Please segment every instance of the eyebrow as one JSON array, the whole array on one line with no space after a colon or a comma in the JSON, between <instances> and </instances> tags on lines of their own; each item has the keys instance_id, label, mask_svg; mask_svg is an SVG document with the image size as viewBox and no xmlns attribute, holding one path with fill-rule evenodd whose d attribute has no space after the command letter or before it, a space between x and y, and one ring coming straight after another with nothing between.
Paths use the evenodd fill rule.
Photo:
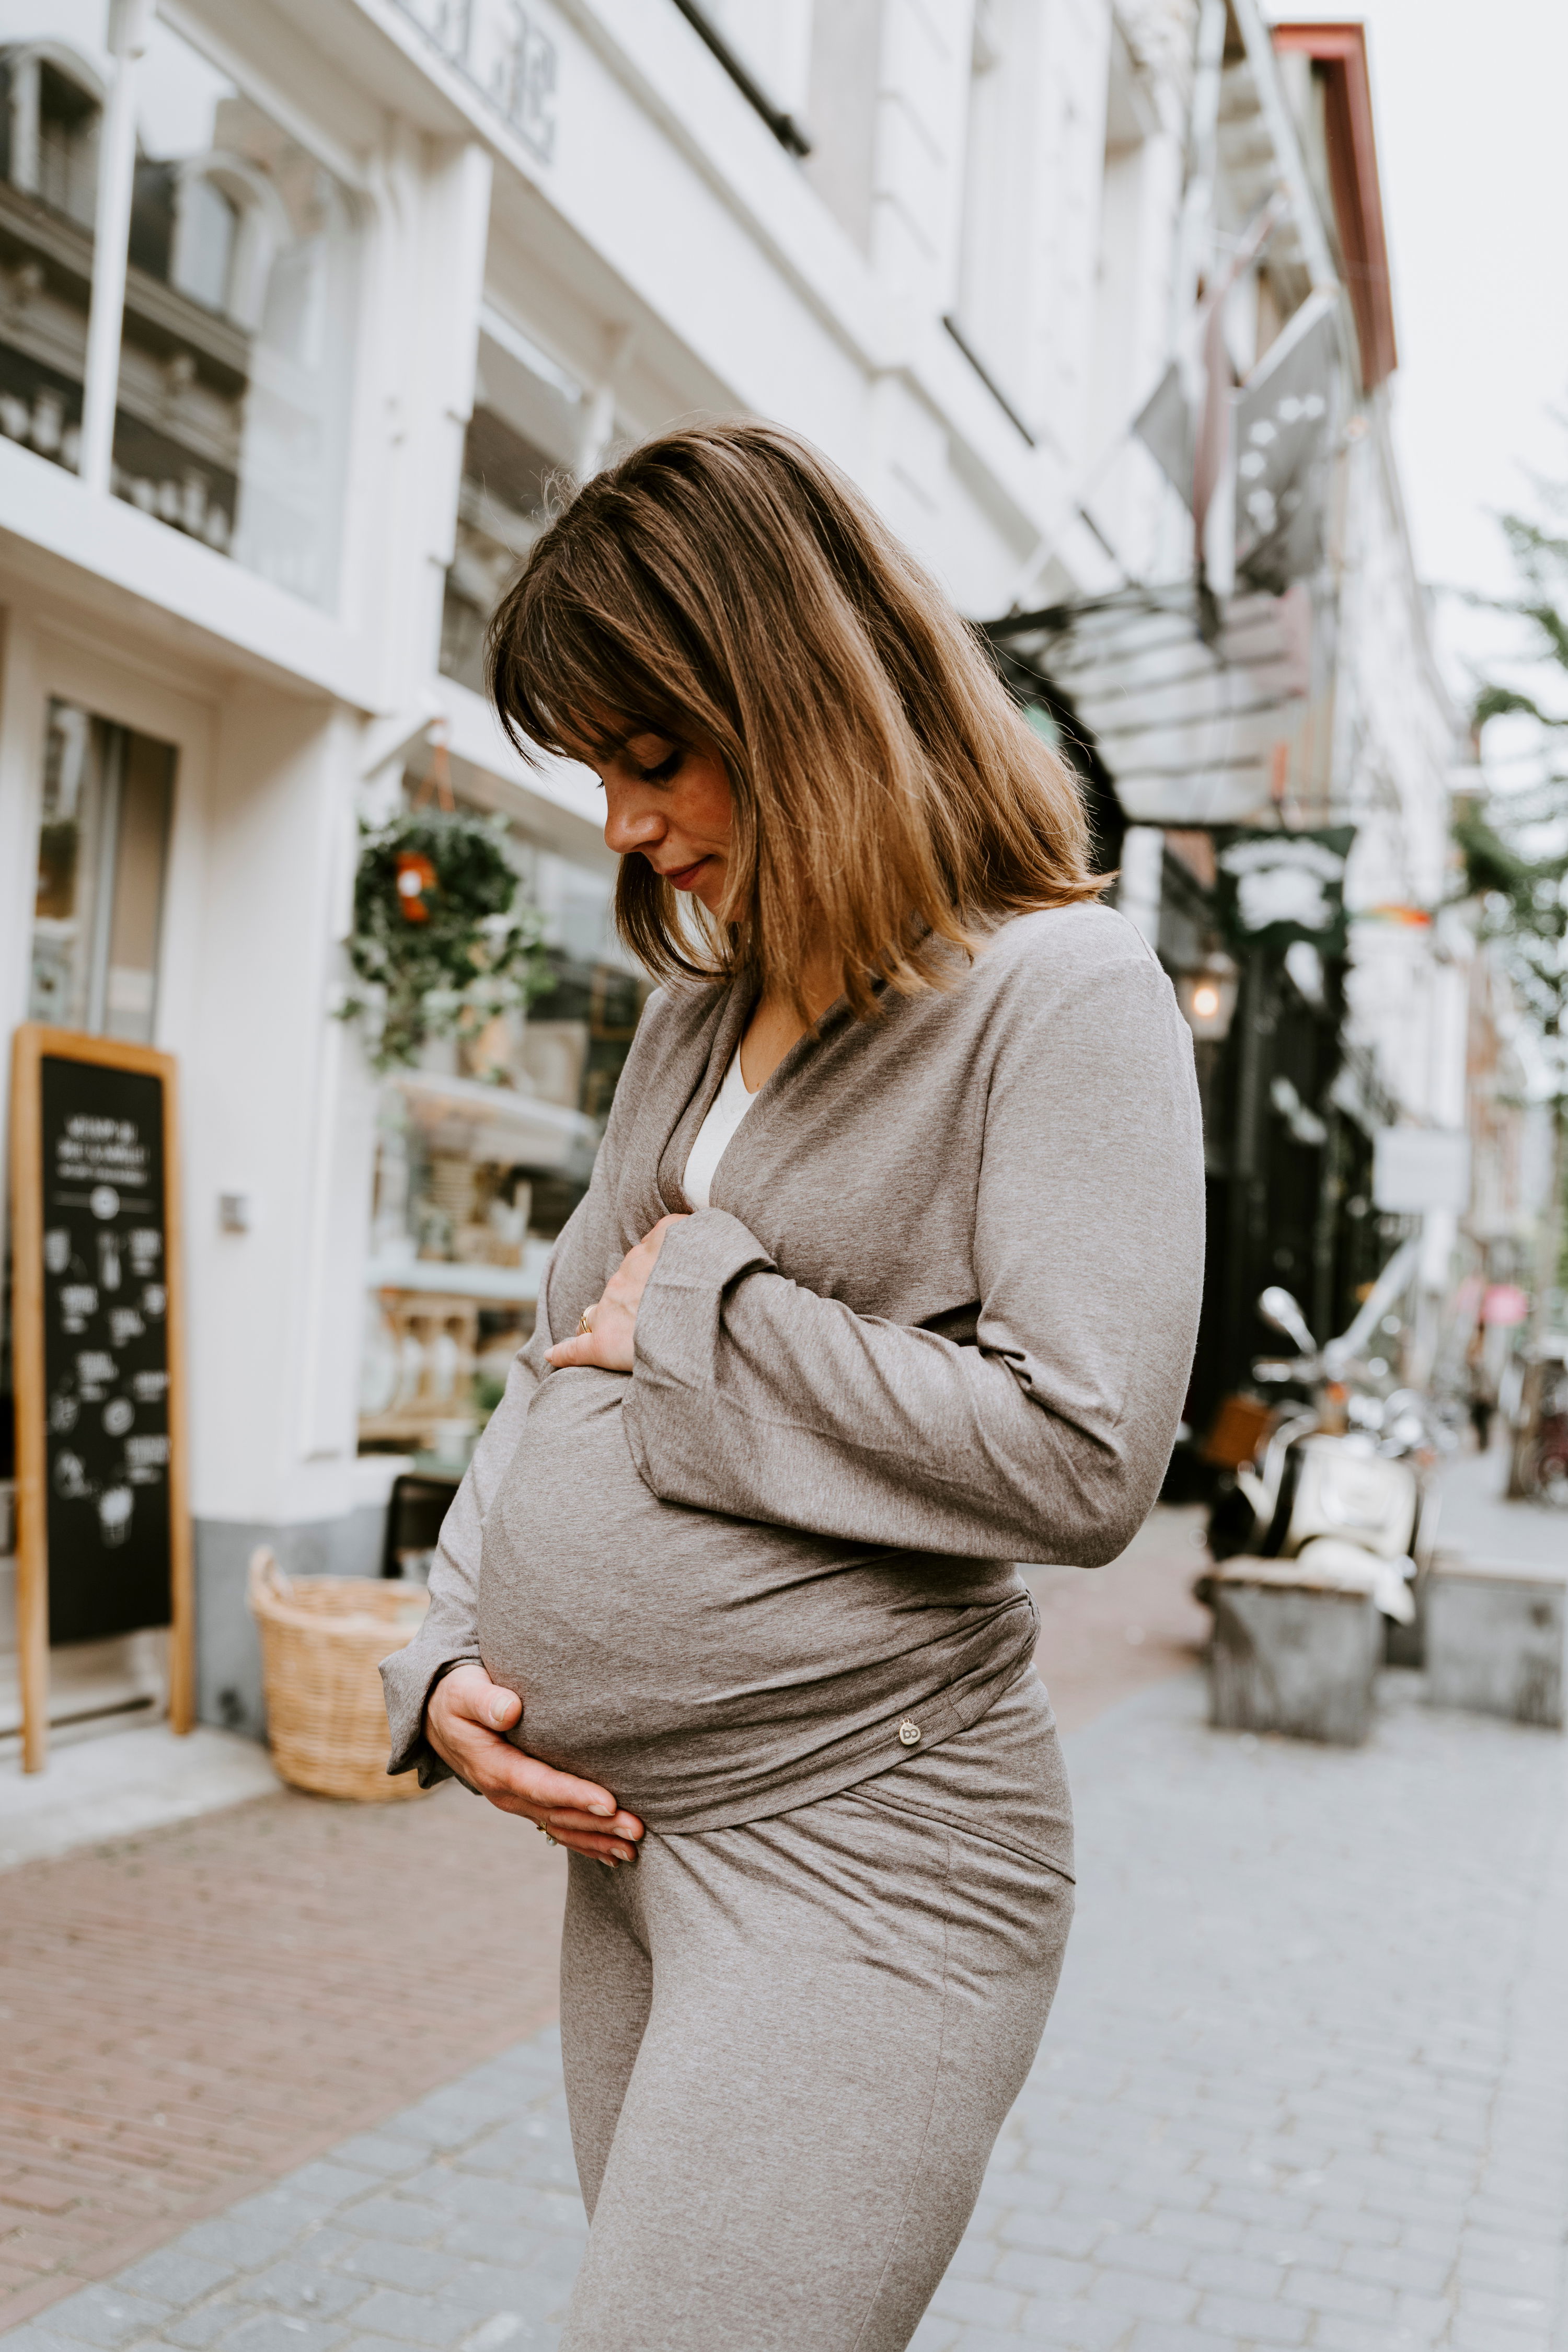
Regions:
<instances>
[{"instance_id":1,"label":"eyebrow","mask_svg":"<svg viewBox=\"0 0 1568 2352\"><path fill-rule=\"evenodd\" d=\"M674 744L679 739L668 730L650 723L635 725L625 733L613 739L605 739L595 743L593 748L597 757L606 760L616 757L627 749L632 741L647 737L658 742Z\"/></svg>"}]
</instances>

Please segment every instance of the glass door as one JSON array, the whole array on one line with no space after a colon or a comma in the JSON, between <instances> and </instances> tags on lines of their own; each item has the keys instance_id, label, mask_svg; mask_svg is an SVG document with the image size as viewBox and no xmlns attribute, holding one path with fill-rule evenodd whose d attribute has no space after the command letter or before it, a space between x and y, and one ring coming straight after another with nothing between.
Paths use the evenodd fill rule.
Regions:
<instances>
[{"instance_id":1,"label":"glass door","mask_svg":"<svg viewBox=\"0 0 1568 2352\"><path fill-rule=\"evenodd\" d=\"M71 702L57 698L48 704L28 1018L145 1045L154 1038L160 939L177 755L175 748L109 721Z\"/></svg>"}]
</instances>

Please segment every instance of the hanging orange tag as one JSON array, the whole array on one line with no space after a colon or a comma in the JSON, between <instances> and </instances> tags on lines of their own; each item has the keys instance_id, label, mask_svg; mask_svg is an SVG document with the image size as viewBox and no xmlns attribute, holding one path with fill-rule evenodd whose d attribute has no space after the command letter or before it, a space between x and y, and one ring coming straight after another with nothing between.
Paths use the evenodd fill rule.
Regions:
<instances>
[{"instance_id":1,"label":"hanging orange tag","mask_svg":"<svg viewBox=\"0 0 1568 2352\"><path fill-rule=\"evenodd\" d=\"M412 922L424 922L430 919L426 896L437 885L437 873L430 859L421 853L403 850L398 856L396 865L396 888L399 906L404 918Z\"/></svg>"}]
</instances>

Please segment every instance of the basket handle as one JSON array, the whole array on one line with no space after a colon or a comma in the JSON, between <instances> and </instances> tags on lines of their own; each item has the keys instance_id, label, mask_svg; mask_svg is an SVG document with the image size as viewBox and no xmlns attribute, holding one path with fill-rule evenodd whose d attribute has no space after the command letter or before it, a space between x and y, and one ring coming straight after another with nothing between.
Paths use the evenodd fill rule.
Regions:
<instances>
[{"instance_id":1,"label":"basket handle","mask_svg":"<svg viewBox=\"0 0 1568 2352\"><path fill-rule=\"evenodd\" d=\"M252 1613L257 1613L258 1601L268 1597L285 1603L292 1597L292 1580L279 1566L275 1554L269 1547L258 1546L250 1556L247 1573L247 1602Z\"/></svg>"}]
</instances>

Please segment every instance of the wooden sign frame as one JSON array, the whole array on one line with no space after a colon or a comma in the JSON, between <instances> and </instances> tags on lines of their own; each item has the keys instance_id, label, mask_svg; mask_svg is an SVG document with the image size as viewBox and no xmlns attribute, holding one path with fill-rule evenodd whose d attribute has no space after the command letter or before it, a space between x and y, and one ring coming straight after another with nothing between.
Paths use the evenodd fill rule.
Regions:
<instances>
[{"instance_id":1,"label":"wooden sign frame","mask_svg":"<svg viewBox=\"0 0 1568 2352\"><path fill-rule=\"evenodd\" d=\"M48 1719L47 1454L44 1263L45 1215L42 1065L46 1058L67 1060L155 1077L163 1084L163 1286L165 1291L171 1610L168 1660L169 1721L175 1733L189 1733L194 1724L194 1571L189 1509L183 1246L175 1058L151 1047L35 1023L18 1026L13 1040L11 1118L12 1311L16 1432L17 1622L26 1772L41 1771L47 1760Z\"/></svg>"}]
</instances>

